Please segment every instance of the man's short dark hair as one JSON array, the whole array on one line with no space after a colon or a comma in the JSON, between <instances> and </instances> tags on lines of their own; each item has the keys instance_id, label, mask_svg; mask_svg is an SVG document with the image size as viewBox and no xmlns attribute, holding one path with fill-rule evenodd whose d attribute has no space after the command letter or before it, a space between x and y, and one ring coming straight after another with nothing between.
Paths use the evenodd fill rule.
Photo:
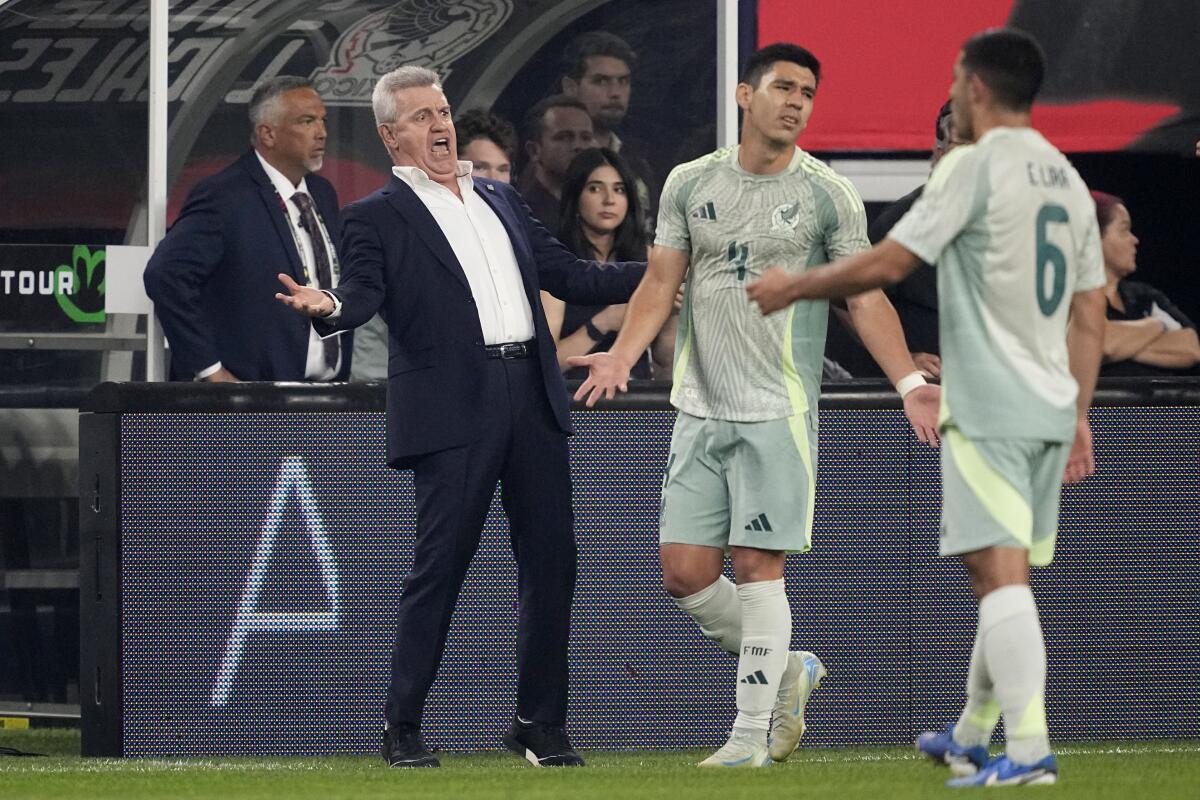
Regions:
<instances>
[{"instance_id":1,"label":"man's short dark hair","mask_svg":"<svg viewBox=\"0 0 1200 800\"><path fill-rule=\"evenodd\" d=\"M491 141L505 153L510 160L514 158L516 150L516 133L513 125L505 119L480 108L474 108L455 116L455 125L459 154L473 141L479 139L487 139Z\"/></svg>"},{"instance_id":2,"label":"man's short dark hair","mask_svg":"<svg viewBox=\"0 0 1200 800\"><path fill-rule=\"evenodd\" d=\"M939 110L938 114L935 121L935 142L936 146L944 148L949 145L951 140L950 129L952 122L952 103L948 99Z\"/></svg>"},{"instance_id":3,"label":"man's short dark hair","mask_svg":"<svg viewBox=\"0 0 1200 800\"><path fill-rule=\"evenodd\" d=\"M604 31L591 31L578 36L568 45L563 57L563 74L575 81L581 80L587 69L587 58L601 56L611 57L622 61L632 72L637 60L637 55L626 41L617 35Z\"/></svg>"},{"instance_id":4,"label":"man's short dark hair","mask_svg":"<svg viewBox=\"0 0 1200 800\"><path fill-rule=\"evenodd\" d=\"M563 94L554 94L543 99L530 108L526 115L522 126L524 135L526 141L540 141L543 133L543 122L546 112L554 108L566 107L579 109L588 115L586 104L576 98Z\"/></svg>"},{"instance_id":5,"label":"man's short dark hair","mask_svg":"<svg viewBox=\"0 0 1200 800\"><path fill-rule=\"evenodd\" d=\"M819 60L807 49L791 43L776 43L764 47L751 54L743 68L740 82L757 88L761 79L770 69L773 64L780 61L789 62L811 70L819 86L821 75L821 69Z\"/></svg>"},{"instance_id":6,"label":"man's short dark hair","mask_svg":"<svg viewBox=\"0 0 1200 800\"><path fill-rule=\"evenodd\" d=\"M270 103L281 95L292 90L304 88L313 88L313 83L306 78L287 75L279 75L258 84L253 88L248 108L248 114L253 126L256 127L263 122L269 110Z\"/></svg>"},{"instance_id":7,"label":"man's short dark hair","mask_svg":"<svg viewBox=\"0 0 1200 800\"><path fill-rule=\"evenodd\" d=\"M962 68L978 76L991 91L997 103L1006 109L1020 112L1029 110L1043 82L1045 69L1045 58L1041 47L1032 36L1020 30L1009 28L991 28L969 38L962 48Z\"/></svg>"}]
</instances>

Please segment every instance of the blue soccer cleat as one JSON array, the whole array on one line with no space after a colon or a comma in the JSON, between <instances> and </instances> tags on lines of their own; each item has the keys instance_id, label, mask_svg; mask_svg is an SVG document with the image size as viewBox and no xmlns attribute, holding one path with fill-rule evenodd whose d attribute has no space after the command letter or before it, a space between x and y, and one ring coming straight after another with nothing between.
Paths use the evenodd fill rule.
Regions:
<instances>
[{"instance_id":1,"label":"blue soccer cleat","mask_svg":"<svg viewBox=\"0 0 1200 800\"><path fill-rule=\"evenodd\" d=\"M947 786L956 788L982 786L1006 786L1047 785L1056 783L1058 769L1055 755L1050 755L1035 764L1027 765L1014 763L1005 755L1001 755L971 776L955 778L947 781Z\"/></svg>"},{"instance_id":2,"label":"blue soccer cleat","mask_svg":"<svg viewBox=\"0 0 1200 800\"><path fill-rule=\"evenodd\" d=\"M946 764L955 776L971 776L988 763L989 755L987 748L983 746L964 747L953 740L954 725L952 725L939 733L929 732L921 733L916 740L916 750L939 764Z\"/></svg>"}]
</instances>

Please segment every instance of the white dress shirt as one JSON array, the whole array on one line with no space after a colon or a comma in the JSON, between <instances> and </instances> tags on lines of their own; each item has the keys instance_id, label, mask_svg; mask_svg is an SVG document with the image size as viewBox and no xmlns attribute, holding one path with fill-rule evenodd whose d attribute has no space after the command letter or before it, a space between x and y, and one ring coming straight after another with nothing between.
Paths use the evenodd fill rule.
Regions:
<instances>
[{"instance_id":1,"label":"white dress shirt","mask_svg":"<svg viewBox=\"0 0 1200 800\"><path fill-rule=\"evenodd\" d=\"M501 221L488 203L476 193L472 180L472 164L467 161L459 161L456 174L462 199L457 198L447 187L433 181L420 168L393 166L393 173L411 187L430 212L448 241L466 275L480 318L485 344L527 341L535 336L532 313L510 238Z\"/></svg>"},{"instance_id":2,"label":"white dress shirt","mask_svg":"<svg viewBox=\"0 0 1200 800\"><path fill-rule=\"evenodd\" d=\"M456 171L461 200L447 188L435 182L418 167L392 167L391 172L412 190L430 212L467 276L467 282L479 313L479 323L484 335L484 344L502 344L506 342L527 342L534 337L533 313L526 295L508 231L485 199L479 196L470 177L470 161L460 161ZM335 320L342 315L342 302L330 294L335 309L324 319Z\"/></svg>"},{"instance_id":3,"label":"white dress shirt","mask_svg":"<svg viewBox=\"0 0 1200 800\"><path fill-rule=\"evenodd\" d=\"M308 287L326 289L335 287L320 286L317 279L314 253L311 237L300 225L300 209L290 198L295 192L304 192L311 197L304 177L295 187L290 180L255 151L255 154L279 196L283 199L291 224L294 240L298 247L301 261L308 276ZM332 369L326 366L321 338L310 326L305 376L308 380L323 381L332 380L340 369L345 353L339 354L337 365ZM333 256L334 246L318 212L318 219L328 252ZM196 377L201 380L218 371L222 366L220 361L197 373ZM315 198L312 203L316 209ZM333 283L336 287L336 275Z\"/></svg>"},{"instance_id":4,"label":"white dress shirt","mask_svg":"<svg viewBox=\"0 0 1200 800\"><path fill-rule=\"evenodd\" d=\"M413 190L432 215L464 271L479 315L485 345L529 341L535 337L533 317L511 241L500 219L486 201L476 193L471 176L472 164L459 160L457 172L461 200L446 187L433 181L420 168L395 166L392 172ZM335 298L335 309L329 318L340 316L341 304Z\"/></svg>"}]
</instances>

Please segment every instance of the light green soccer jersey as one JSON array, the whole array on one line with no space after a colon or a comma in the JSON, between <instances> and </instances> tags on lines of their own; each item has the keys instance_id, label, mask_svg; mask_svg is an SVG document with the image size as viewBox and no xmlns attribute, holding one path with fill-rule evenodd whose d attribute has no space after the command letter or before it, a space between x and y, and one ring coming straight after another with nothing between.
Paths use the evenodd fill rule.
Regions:
<instances>
[{"instance_id":1,"label":"light green soccer jersey","mask_svg":"<svg viewBox=\"0 0 1200 800\"><path fill-rule=\"evenodd\" d=\"M996 128L988 131L976 145L958 147L939 163L921 197L888 235L927 263L937 264L942 370L942 421L955 425L969 438L1015 438L1070 442L1073 438L1078 387L1069 370L1066 331L1071 295L1104 285L1104 271L1094 204L1083 181L1064 156L1032 128Z\"/></svg>"},{"instance_id":2,"label":"light green soccer jersey","mask_svg":"<svg viewBox=\"0 0 1200 800\"><path fill-rule=\"evenodd\" d=\"M689 252L690 264L675 351L672 404L693 416L744 422L778 419L817 407L828 311L826 301L801 302L766 318L746 297L746 285L774 265L795 273L868 248L863 203L850 182L798 147L786 170L772 175L754 175L739 167L737 146L725 148L673 169L662 192L655 244Z\"/></svg>"}]
</instances>

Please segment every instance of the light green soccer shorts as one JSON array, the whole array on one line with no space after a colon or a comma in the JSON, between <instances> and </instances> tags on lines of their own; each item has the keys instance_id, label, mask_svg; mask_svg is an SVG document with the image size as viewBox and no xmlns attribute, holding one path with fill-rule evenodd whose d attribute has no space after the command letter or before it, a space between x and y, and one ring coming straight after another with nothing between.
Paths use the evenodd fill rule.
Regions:
<instances>
[{"instance_id":1,"label":"light green soccer shorts","mask_svg":"<svg viewBox=\"0 0 1200 800\"><path fill-rule=\"evenodd\" d=\"M734 546L793 552L807 551L810 545L814 501L817 452L817 427L807 412L787 418L758 422L738 422L699 418L680 412L674 426L663 489L660 517L660 542L694 544L727 549Z\"/></svg>"},{"instance_id":2,"label":"light green soccer shorts","mask_svg":"<svg viewBox=\"0 0 1200 800\"><path fill-rule=\"evenodd\" d=\"M1063 442L1011 439L970 439L952 425L943 431L941 450L943 493L940 552L944 556L971 552L993 546L1020 547L1029 550L1031 565L1044 566L1051 562L1054 552L1063 472L1072 446Z\"/></svg>"}]
</instances>

